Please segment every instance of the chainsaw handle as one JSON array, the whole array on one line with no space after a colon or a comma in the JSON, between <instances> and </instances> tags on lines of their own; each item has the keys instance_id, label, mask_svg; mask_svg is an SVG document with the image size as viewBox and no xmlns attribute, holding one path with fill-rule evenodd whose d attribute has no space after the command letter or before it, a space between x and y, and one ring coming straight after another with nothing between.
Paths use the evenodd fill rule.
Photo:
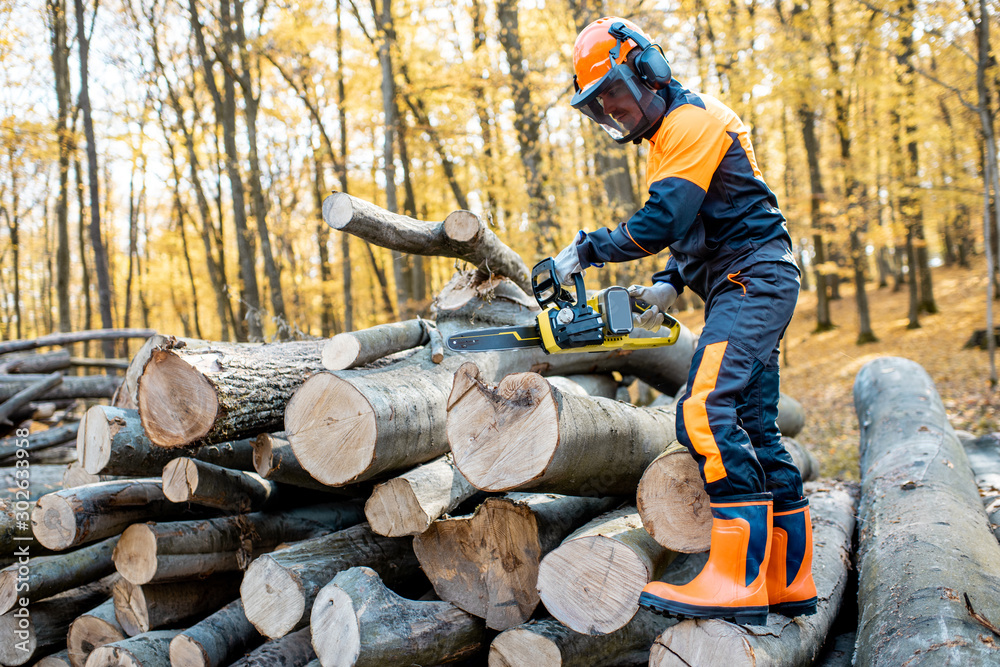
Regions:
<instances>
[{"instance_id":1,"label":"chainsaw handle","mask_svg":"<svg viewBox=\"0 0 1000 667\"><path fill-rule=\"evenodd\" d=\"M554 259L550 257L536 263L531 272L531 285L534 296L540 308L544 310L547 306L554 303L560 308L573 306L573 295L558 282ZM583 281L582 274L574 274L577 284L577 301L579 302ZM587 293L583 289L582 293L585 302Z\"/></svg>"}]
</instances>

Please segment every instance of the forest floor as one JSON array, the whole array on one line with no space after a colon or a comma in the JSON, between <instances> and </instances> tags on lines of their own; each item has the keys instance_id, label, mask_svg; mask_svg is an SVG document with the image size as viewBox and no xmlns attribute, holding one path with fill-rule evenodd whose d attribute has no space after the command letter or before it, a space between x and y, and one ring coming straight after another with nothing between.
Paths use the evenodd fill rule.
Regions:
<instances>
[{"instance_id":1,"label":"forest floor","mask_svg":"<svg viewBox=\"0 0 1000 667\"><path fill-rule=\"evenodd\" d=\"M975 330L985 328L985 263L980 259L971 269L941 267L933 270L934 295L940 313L920 316L921 329L907 330L908 294L905 283L896 293L889 287L878 289L870 282L868 293L873 328L879 342L856 345L858 329L853 283L841 283L841 299L831 303L831 317L837 329L816 334L816 293L802 291L783 344L782 391L803 404L807 422L798 437L820 459L822 476L858 480L859 476L858 451L859 430L851 391L856 374L865 363L878 356L902 356L920 363L932 377L955 429L979 434L1000 430L1000 391L990 391L987 353L977 348L962 349ZM702 310L682 312L677 317L697 333L703 325Z\"/></svg>"}]
</instances>

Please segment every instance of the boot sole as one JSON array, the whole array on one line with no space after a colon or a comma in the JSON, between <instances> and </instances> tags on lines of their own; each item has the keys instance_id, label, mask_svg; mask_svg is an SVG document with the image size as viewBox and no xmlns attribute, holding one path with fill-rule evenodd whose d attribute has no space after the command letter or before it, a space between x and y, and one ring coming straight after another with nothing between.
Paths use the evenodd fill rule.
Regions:
<instances>
[{"instance_id":1,"label":"boot sole","mask_svg":"<svg viewBox=\"0 0 1000 667\"><path fill-rule=\"evenodd\" d=\"M803 601L781 603L770 607L770 611L791 618L802 616L814 615L817 610L817 596L810 599Z\"/></svg>"},{"instance_id":2,"label":"boot sole","mask_svg":"<svg viewBox=\"0 0 1000 667\"><path fill-rule=\"evenodd\" d=\"M731 620L740 625L767 625L768 606L756 606L735 608L731 607L698 606L665 599L648 593L641 593L638 605L662 616L685 618L716 618Z\"/></svg>"}]
</instances>

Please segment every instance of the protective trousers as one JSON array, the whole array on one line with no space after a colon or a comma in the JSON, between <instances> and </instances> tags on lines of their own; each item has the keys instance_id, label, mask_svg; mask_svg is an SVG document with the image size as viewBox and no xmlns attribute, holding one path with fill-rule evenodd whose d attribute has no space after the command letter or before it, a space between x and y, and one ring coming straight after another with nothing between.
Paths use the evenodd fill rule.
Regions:
<instances>
[{"instance_id":1,"label":"protective trousers","mask_svg":"<svg viewBox=\"0 0 1000 667\"><path fill-rule=\"evenodd\" d=\"M766 262L735 267L716 284L707 296L705 307L705 325L692 361L686 392L677 408L677 436L698 462L708 495L713 498L772 492L775 504L798 501L803 494L801 475L781 442L776 420L779 395L779 342L792 316L800 285L797 269L786 262Z\"/></svg>"}]
</instances>

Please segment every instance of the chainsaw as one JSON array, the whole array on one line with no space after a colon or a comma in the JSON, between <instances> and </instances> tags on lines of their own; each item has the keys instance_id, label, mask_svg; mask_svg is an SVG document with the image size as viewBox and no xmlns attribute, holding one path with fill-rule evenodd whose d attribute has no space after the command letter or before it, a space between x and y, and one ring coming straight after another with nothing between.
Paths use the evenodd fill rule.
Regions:
<instances>
[{"instance_id":1,"label":"chainsaw","mask_svg":"<svg viewBox=\"0 0 1000 667\"><path fill-rule=\"evenodd\" d=\"M618 286L609 287L588 300L582 273L573 274L576 298L557 281L554 259L548 258L538 263L531 271L531 290L542 311L537 315L535 324L518 326L485 328L454 334L446 341L451 350L462 352L490 351L540 347L548 354L575 352L604 352L617 349L628 350L651 348L675 344L680 333L680 322L664 312L664 325L668 330L668 336L629 337L633 330L632 312L640 314L652 306L643 300L632 297L625 288Z\"/></svg>"}]
</instances>

